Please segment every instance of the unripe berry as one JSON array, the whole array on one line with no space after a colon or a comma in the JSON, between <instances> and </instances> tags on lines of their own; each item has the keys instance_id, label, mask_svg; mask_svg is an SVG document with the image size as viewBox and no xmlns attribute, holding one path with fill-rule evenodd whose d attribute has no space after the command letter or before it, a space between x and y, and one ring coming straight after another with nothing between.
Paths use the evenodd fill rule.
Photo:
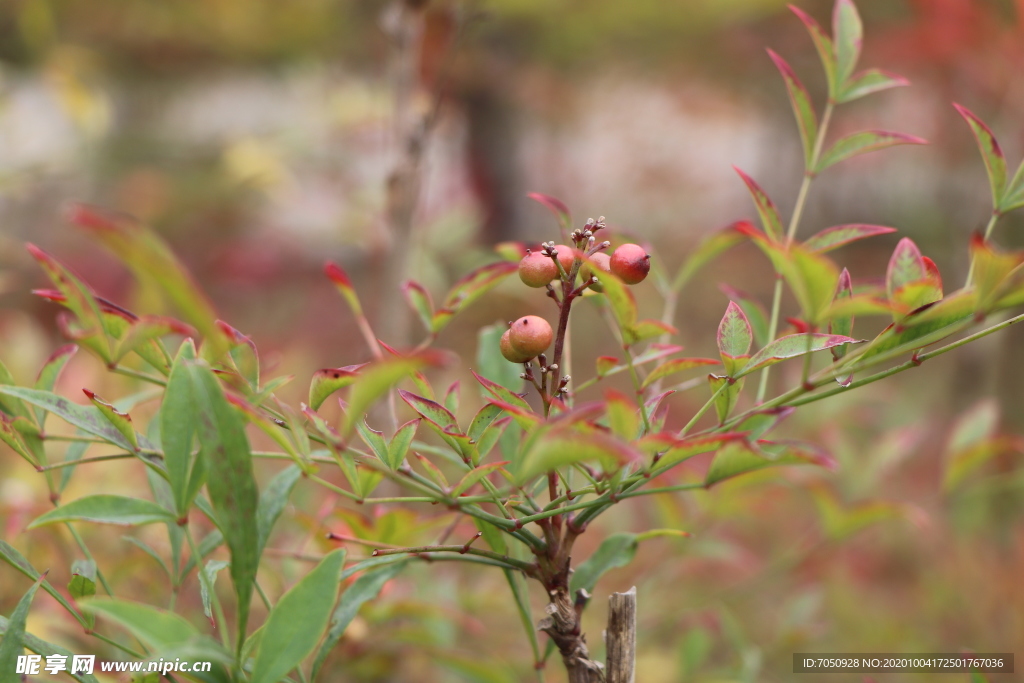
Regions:
<instances>
[{"instance_id":1,"label":"unripe berry","mask_svg":"<svg viewBox=\"0 0 1024 683\"><path fill-rule=\"evenodd\" d=\"M530 287L537 288L543 287L559 276L557 267L552 259L539 251L534 251L524 257L519 264L519 275L524 284Z\"/></svg>"},{"instance_id":2,"label":"unripe berry","mask_svg":"<svg viewBox=\"0 0 1024 683\"><path fill-rule=\"evenodd\" d=\"M506 330L501 337L499 345L502 354L505 359L511 362L519 364L530 360L531 356L525 354L515 350L512 346L510 340L510 330Z\"/></svg>"},{"instance_id":3,"label":"unripe berry","mask_svg":"<svg viewBox=\"0 0 1024 683\"><path fill-rule=\"evenodd\" d=\"M610 257L605 252L597 252L589 256L590 264L585 263L581 269L581 276L584 282L588 281L592 276L592 269L590 265L591 263L603 272L611 272L610 261ZM590 286L594 291L603 292L603 287L600 283L596 283Z\"/></svg>"},{"instance_id":4,"label":"unripe berry","mask_svg":"<svg viewBox=\"0 0 1024 683\"><path fill-rule=\"evenodd\" d=\"M628 243L618 247L611 257L610 262L611 272L617 276L624 282L631 285L642 282L648 275L650 268L650 257L643 248L636 244Z\"/></svg>"},{"instance_id":5,"label":"unripe berry","mask_svg":"<svg viewBox=\"0 0 1024 683\"><path fill-rule=\"evenodd\" d=\"M552 328L546 320L537 316L529 315L520 318L513 323L509 331L509 339L512 349L531 358L535 357L544 352L551 344L553 337Z\"/></svg>"}]
</instances>

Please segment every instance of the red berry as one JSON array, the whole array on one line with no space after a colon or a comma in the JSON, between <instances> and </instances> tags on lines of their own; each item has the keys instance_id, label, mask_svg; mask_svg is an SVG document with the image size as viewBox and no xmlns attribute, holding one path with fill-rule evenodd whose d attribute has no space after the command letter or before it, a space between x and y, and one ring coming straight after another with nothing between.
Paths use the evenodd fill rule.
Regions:
<instances>
[{"instance_id":1,"label":"red berry","mask_svg":"<svg viewBox=\"0 0 1024 683\"><path fill-rule=\"evenodd\" d=\"M537 316L529 315L520 318L513 323L509 331L509 341L512 349L531 358L535 357L544 352L551 344L553 337L552 328L546 320Z\"/></svg>"},{"instance_id":2,"label":"red berry","mask_svg":"<svg viewBox=\"0 0 1024 683\"><path fill-rule=\"evenodd\" d=\"M575 257L575 250L571 247L559 244L554 247L557 252L557 258L563 269L567 273L569 273L572 267Z\"/></svg>"},{"instance_id":3,"label":"red berry","mask_svg":"<svg viewBox=\"0 0 1024 683\"><path fill-rule=\"evenodd\" d=\"M531 287L538 288L543 287L559 276L557 267L552 259L539 251L534 251L524 257L519 264L519 275L524 284Z\"/></svg>"},{"instance_id":4,"label":"red berry","mask_svg":"<svg viewBox=\"0 0 1024 683\"><path fill-rule=\"evenodd\" d=\"M512 346L510 340L510 330L506 330L501 337L499 346L502 354L505 359L514 363L524 363L532 357L515 350Z\"/></svg>"},{"instance_id":5,"label":"red berry","mask_svg":"<svg viewBox=\"0 0 1024 683\"><path fill-rule=\"evenodd\" d=\"M636 244L628 243L618 247L611 257L610 262L611 272L617 276L624 282L631 285L642 282L648 275L650 268L650 257L643 248Z\"/></svg>"}]
</instances>

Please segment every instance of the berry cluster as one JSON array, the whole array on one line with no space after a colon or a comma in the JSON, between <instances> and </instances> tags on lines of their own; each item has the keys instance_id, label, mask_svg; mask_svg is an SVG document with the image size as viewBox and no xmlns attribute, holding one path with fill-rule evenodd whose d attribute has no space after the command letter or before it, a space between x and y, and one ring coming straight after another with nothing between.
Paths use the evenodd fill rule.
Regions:
<instances>
[{"instance_id":1,"label":"berry cluster","mask_svg":"<svg viewBox=\"0 0 1024 683\"><path fill-rule=\"evenodd\" d=\"M546 288L548 294L558 306L561 314L557 334L553 333L551 325L544 319L534 315L527 315L510 324L500 341L501 353L509 362L526 364L525 378L532 379L530 361L535 358L540 359L542 381L540 385L542 396L547 394L546 374L558 371L570 303L588 288L598 292L604 291L597 272L609 273L628 285L638 284L646 278L650 270L650 256L640 245L629 243L621 244L610 256L604 251L612 245L609 241L597 242L594 234L606 227L603 216L597 220L589 219L583 228L573 231L570 237L572 246L550 242L543 243L539 251L528 251L520 262L518 272L523 283L532 288ZM542 353L555 341L554 362L548 365ZM556 395L563 393L569 377L563 377L557 384ZM552 282L560 283L560 296Z\"/></svg>"}]
</instances>

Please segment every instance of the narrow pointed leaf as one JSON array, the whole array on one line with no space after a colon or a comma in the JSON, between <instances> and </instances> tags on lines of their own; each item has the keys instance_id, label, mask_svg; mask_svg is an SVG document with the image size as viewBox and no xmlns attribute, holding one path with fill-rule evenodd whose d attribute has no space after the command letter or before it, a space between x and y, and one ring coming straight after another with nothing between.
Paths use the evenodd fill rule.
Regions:
<instances>
[{"instance_id":1,"label":"narrow pointed leaf","mask_svg":"<svg viewBox=\"0 0 1024 683\"><path fill-rule=\"evenodd\" d=\"M361 364L337 368L329 368L318 370L313 376L309 391L309 405L314 410L318 410L330 395L339 390L354 383L359 375L359 370L367 364Z\"/></svg>"},{"instance_id":2,"label":"narrow pointed leaf","mask_svg":"<svg viewBox=\"0 0 1024 683\"><path fill-rule=\"evenodd\" d=\"M14 682L20 678L15 672L18 658L23 652L26 623L31 604L43 578L39 577L30 587L17 604L6 626L3 639L0 643L0 675L6 681Z\"/></svg>"},{"instance_id":3,"label":"narrow pointed leaf","mask_svg":"<svg viewBox=\"0 0 1024 683\"><path fill-rule=\"evenodd\" d=\"M570 590L574 592L582 589L592 593L599 578L610 570L628 565L634 558L639 544L636 533L617 533L607 537L590 557L576 568L571 577Z\"/></svg>"},{"instance_id":4,"label":"narrow pointed leaf","mask_svg":"<svg viewBox=\"0 0 1024 683\"><path fill-rule=\"evenodd\" d=\"M518 270L518 264L505 261L501 261L477 268L456 282L445 298L440 309L434 313L430 328L433 333L439 333L450 322L451 318L496 286L509 275Z\"/></svg>"},{"instance_id":5,"label":"narrow pointed leaf","mask_svg":"<svg viewBox=\"0 0 1024 683\"><path fill-rule=\"evenodd\" d=\"M893 88L907 86L911 83L904 77L878 69L870 69L855 74L848 80L836 99L837 103L843 103L850 102L871 94Z\"/></svg>"},{"instance_id":6,"label":"narrow pointed leaf","mask_svg":"<svg viewBox=\"0 0 1024 683\"><path fill-rule=\"evenodd\" d=\"M849 337L852 333L855 317L851 315L830 317L828 326L829 334ZM852 280L848 270L844 268L841 272L833 305L833 308L837 301L852 299ZM834 361L840 361L848 353L848 345L839 345L832 347L831 352ZM842 386L848 386L852 379L851 375L836 376L838 383Z\"/></svg>"},{"instance_id":7,"label":"narrow pointed leaf","mask_svg":"<svg viewBox=\"0 0 1024 683\"><path fill-rule=\"evenodd\" d=\"M742 377L760 368L813 352L828 349L845 344L856 343L857 340L846 336L817 333L790 335L778 338L752 356L748 362L736 376Z\"/></svg>"},{"instance_id":8,"label":"narrow pointed leaf","mask_svg":"<svg viewBox=\"0 0 1024 683\"><path fill-rule=\"evenodd\" d=\"M834 47L832 40L817 21L798 7L794 5L789 5L789 9L803 22L811 37L817 51L825 73L829 92L829 97L834 99L837 93L837 68Z\"/></svg>"},{"instance_id":9,"label":"narrow pointed leaf","mask_svg":"<svg viewBox=\"0 0 1024 683\"><path fill-rule=\"evenodd\" d=\"M600 432L582 433L561 431L544 434L533 445L524 458L515 474L517 482L526 483L535 477L555 469L578 462L597 461L608 471L615 469L618 465L639 460L642 455L631 446Z\"/></svg>"},{"instance_id":10,"label":"narrow pointed leaf","mask_svg":"<svg viewBox=\"0 0 1024 683\"><path fill-rule=\"evenodd\" d=\"M837 68L837 83L844 85L853 73L860 56L863 38L863 26L858 12L852 0L836 0L833 12L833 39L835 43L835 49Z\"/></svg>"},{"instance_id":11,"label":"narrow pointed leaf","mask_svg":"<svg viewBox=\"0 0 1024 683\"><path fill-rule=\"evenodd\" d=\"M733 168L745 183L752 197L761 220L764 232L772 242L780 242L786 234L776 206L764 191L754 180L741 170L734 166Z\"/></svg>"},{"instance_id":12,"label":"narrow pointed leaf","mask_svg":"<svg viewBox=\"0 0 1024 683\"><path fill-rule=\"evenodd\" d=\"M237 601L237 629L239 646L244 639L250 604L259 558L259 537L257 523L257 514L259 494L253 471L252 455L246 434L244 420L226 399L217 379L209 368L191 361L188 365L191 373L201 455L208 471L207 490L229 550L231 559L231 574Z\"/></svg>"},{"instance_id":13,"label":"narrow pointed leaf","mask_svg":"<svg viewBox=\"0 0 1024 683\"><path fill-rule=\"evenodd\" d=\"M290 465L275 476L261 492L257 512L258 554L262 554L273 528L287 504L292 491L302 475L301 469L295 465Z\"/></svg>"},{"instance_id":14,"label":"narrow pointed leaf","mask_svg":"<svg viewBox=\"0 0 1024 683\"><path fill-rule=\"evenodd\" d=\"M745 235L736 228L739 223L746 223L744 220L713 232L704 238L696 248L691 251L677 273L672 283L672 290L677 291L681 290L694 275L719 255L734 246L745 240Z\"/></svg>"},{"instance_id":15,"label":"narrow pointed leaf","mask_svg":"<svg viewBox=\"0 0 1024 683\"><path fill-rule=\"evenodd\" d=\"M34 388L40 390L52 392L62 371L70 359L78 351L78 346L74 344L67 344L59 348L47 359L37 377ZM35 414L37 423L42 426L44 422L46 411L39 407L35 407Z\"/></svg>"},{"instance_id":16,"label":"narrow pointed leaf","mask_svg":"<svg viewBox=\"0 0 1024 683\"><path fill-rule=\"evenodd\" d=\"M125 334L117 343L113 353L112 359L115 363L121 360L129 353L164 336L175 334L188 337L196 335L196 330L190 326L172 318L161 316L142 316L131 324Z\"/></svg>"},{"instance_id":17,"label":"narrow pointed leaf","mask_svg":"<svg viewBox=\"0 0 1024 683\"><path fill-rule=\"evenodd\" d=\"M100 339L95 350L108 363L111 359L110 341L107 335L111 332L104 323L99 304L91 290L84 282L49 254L33 244L29 243L26 248L39 264L57 289L62 298L61 302L73 313L83 335L98 335Z\"/></svg>"},{"instance_id":18,"label":"narrow pointed leaf","mask_svg":"<svg viewBox=\"0 0 1024 683\"><path fill-rule=\"evenodd\" d=\"M70 215L71 221L94 236L117 256L143 282L153 283L179 311L182 317L202 334L204 342L211 345L214 356L219 358L227 349L227 343L216 324L216 315L212 304L168 246L157 234L126 215L108 212L84 205L76 205Z\"/></svg>"},{"instance_id":19,"label":"narrow pointed leaf","mask_svg":"<svg viewBox=\"0 0 1024 683\"><path fill-rule=\"evenodd\" d=\"M141 525L159 522L174 522L176 518L174 514L155 503L146 500L121 496L101 494L77 499L61 506L42 515L29 524L30 529L61 522L84 521L130 526Z\"/></svg>"},{"instance_id":20,"label":"narrow pointed leaf","mask_svg":"<svg viewBox=\"0 0 1024 683\"><path fill-rule=\"evenodd\" d=\"M401 287L406 300L428 332L431 331L432 323L434 315L434 307L429 293L422 285L415 281L409 280Z\"/></svg>"},{"instance_id":21,"label":"narrow pointed leaf","mask_svg":"<svg viewBox=\"0 0 1024 683\"><path fill-rule=\"evenodd\" d=\"M387 463L391 469L396 470L400 467L405 459L415 435L420 419L415 419L405 423L399 427L388 445L388 452Z\"/></svg>"},{"instance_id":22,"label":"narrow pointed leaf","mask_svg":"<svg viewBox=\"0 0 1024 683\"><path fill-rule=\"evenodd\" d=\"M560 200L554 197L540 193L535 192L527 193L527 197L537 202L549 210L556 218L561 228L566 231L570 230L572 226L572 222L571 213L566 205Z\"/></svg>"},{"instance_id":23,"label":"narrow pointed leaf","mask_svg":"<svg viewBox=\"0 0 1024 683\"><path fill-rule=\"evenodd\" d=\"M810 171L812 167L815 142L818 134L818 125L817 118L808 92L796 74L790 66L780 55L769 49L768 53L783 77L796 119L804 151L805 163L805 168Z\"/></svg>"},{"instance_id":24,"label":"narrow pointed leaf","mask_svg":"<svg viewBox=\"0 0 1024 683\"><path fill-rule=\"evenodd\" d=\"M821 155L814 173L820 173L826 169L840 162L855 156L899 145L924 145L928 142L921 138L907 134L877 130L869 130L851 134L840 139Z\"/></svg>"},{"instance_id":25,"label":"narrow pointed leaf","mask_svg":"<svg viewBox=\"0 0 1024 683\"><path fill-rule=\"evenodd\" d=\"M828 228L814 235L803 243L804 248L813 252L824 253L858 240L880 235L896 232L894 228L876 225L856 224L848 224Z\"/></svg>"},{"instance_id":26,"label":"narrow pointed leaf","mask_svg":"<svg viewBox=\"0 0 1024 683\"><path fill-rule=\"evenodd\" d=\"M336 264L330 261L324 264L324 273L331 281L349 306L353 313L358 318L362 318L364 315L360 301L356 292L346 271Z\"/></svg>"},{"instance_id":27,"label":"narrow pointed leaf","mask_svg":"<svg viewBox=\"0 0 1024 683\"><path fill-rule=\"evenodd\" d=\"M108 598L94 598L82 604L83 610L118 624L147 644L157 649L166 649L181 645L200 635L193 625L178 614L159 609L146 604Z\"/></svg>"},{"instance_id":28,"label":"narrow pointed leaf","mask_svg":"<svg viewBox=\"0 0 1024 683\"><path fill-rule=\"evenodd\" d=\"M670 360L656 367L643 381L642 388L646 388L653 383L666 377L687 370L697 367L703 367L720 364L720 360L704 358L682 358Z\"/></svg>"},{"instance_id":29,"label":"narrow pointed leaf","mask_svg":"<svg viewBox=\"0 0 1024 683\"><path fill-rule=\"evenodd\" d=\"M720 322L717 333L717 344L724 363L747 355L753 342L753 334L750 324L739 305L734 302L730 301L724 316Z\"/></svg>"},{"instance_id":30,"label":"narrow pointed leaf","mask_svg":"<svg viewBox=\"0 0 1024 683\"><path fill-rule=\"evenodd\" d=\"M398 382L426 367L441 364L442 355L432 352L422 352L414 355L386 358L372 363L362 370L360 375L350 388L348 396L348 403L342 425L341 436L347 438L355 424L378 399L386 394Z\"/></svg>"},{"instance_id":31,"label":"narrow pointed leaf","mask_svg":"<svg viewBox=\"0 0 1024 683\"><path fill-rule=\"evenodd\" d=\"M491 473L502 468L511 463L508 461L500 461L502 462L491 463L477 467L466 474L452 490L451 495L458 496L467 491L474 485L482 479Z\"/></svg>"},{"instance_id":32,"label":"narrow pointed leaf","mask_svg":"<svg viewBox=\"0 0 1024 683\"><path fill-rule=\"evenodd\" d=\"M25 631L21 636L20 640L23 647L45 658L51 656L59 656L68 662L72 661L73 653L62 647L41 639ZM99 683L93 674L79 673L69 673L69 676L80 683ZM0 636L5 636L11 630L11 622L6 618L0 615ZM15 671L12 667L9 671Z\"/></svg>"},{"instance_id":33,"label":"narrow pointed leaf","mask_svg":"<svg viewBox=\"0 0 1024 683\"><path fill-rule=\"evenodd\" d=\"M363 604L376 598L387 582L399 574L410 563L406 557L383 566L367 570L345 589L330 619L328 631L319 648L313 662L310 679L315 680L332 648L337 644L347 627L355 617Z\"/></svg>"},{"instance_id":34,"label":"narrow pointed leaf","mask_svg":"<svg viewBox=\"0 0 1024 683\"><path fill-rule=\"evenodd\" d=\"M356 423L356 431L364 442L379 459L384 463L388 463L388 447L382 432L373 429L368 425L365 420Z\"/></svg>"},{"instance_id":35,"label":"narrow pointed leaf","mask_svg":"<svg viewBox=\"0 0 1024 683\"><path fill-rule=\"evenodd\" d=\"M338 592L341 572L346 552L340 549L330 553L311 571L281 597L268 616L250 680L251 683L276 683L291 670L298 666L313 650L327 628Z\"/></svg>"},{"instance_id":36,"label":"narrow pointed leaf","mask_svg":"<svg viewBox=\"0 0 1024 683\"><path fill-rule=\"evenodd\" d=\"M26 402L39 407L60 417L69 423L92 435L100 438L129 452L134 452L135 448L131 442L103 416L95 406L87 406L76 404L65 398L47 391L11 386L0 386L0 393L22 399Z\"/></svg>"},{"instance_id":37,"label":"narrow pointed leaf","mask_svg":"<svg viewBox=\"0 0 1024 683\"><path fill-rule=\"evenodd\" d=\"M529 405L522 397L508 389L502 385L485 378L473 371L473 375L484 388L496 398L503 402L516 406L531 413L532 409Z\"/></svg>"},{"instance_id":38,"label":"narrow pointed leaf","mask_svg":"<svg viewBox=\"0 0 1024 683\"><path fill-rule=\"evenodd\" d=\"M914 242L909 238L903 238L897 245L889 261L886 278L886 289L890 300L894 300L896 291L903 286L926 278L928 273L920 251Z\"/></svg>"},{"instance_id":39,"label":"narrow pointed leaf","mask_svg":"<svg viewBox=\"0 0 1024 683\"><path fill-rule=\"evenodd\" d=\"M121 433L134 449L132 450L138 450L138 438L133 425L130 415L126 412L119 411L112 405L104 401L93 392L87 389L82 390L92 403L98 408L100 412L117 431Z\"/></svg>"},{"instance_id":40,"label":"narrow pointed leaf","mask_svg":"<svg viewBox=\"0 0 1024 683\"><path fill-rule=\"evenodd\" d=\"M954 106L970 127L975 138L986 168L993 200L993 207L997 209L1001 206L1006 191L1007 179L1007 173L1005 157L991 129L978 117L964 106L954 103Z\"/></svg>"},{"instance_id":41,"label":"narrow pointed leaf","mask_svg":"<svg viewBox=\"0 0 1024 683\"><path fill-rule=\"evenodd\" d=\"M2 539L0 539L0 559L7 563L13 568L34 582L44 576L32 566L28 561L18 550ZM69 614L77 615L77 611L60 592L55 589L44 577L41 583L42 588L56 600Z\"/></svg>"},{"instance_id":42,"label":"narrow pointed leaf","mask_svg":"<svg viewBox=\"0 0 1024 683\"><path fill-rule=\"evenodd\" d=\"M204 614L211 623L215 625L212 607L212 595L215 588L216 577L219 572L230 564L226 561L220 560L210 560L199 573L200 591L200 596ZM224 629L224 624L219 626Z\"/></svg>"},{"instance_id":43,"label":"narrow pointed leaf","mask_svg":"<svg viewBox=\"0 0 1024 683\"><path fill-rule=\"evenodd\" d=\"M666 471L676 465L697 455L717 450L724 444L734 440L744 438L745 434L741 432L728 433L679 439L669 434L657 434L645 437L638 442L638 447L647 452L663 454L658 460L655 467L658 472Z\"/></svg>"},{"instance_id":44,"label":"narrow pointed leaf","mask_svg":"<svg viewBox=\"0 0 1024 683\"><path fill-rule=\"evenodd\" d=\"M604 291L604 296L611 308L614 317L621 330L630 330L637 323L637 306L635 298L629 288L618 277L595 266L590 270L598 279Z\"/></svg>"},{"instance_id":45,"label":"narrow pointed leaf","mask_svg":"<svg viewBox=\"0 0 1024 683\"><path fill-rule=\"evenodd\" d=\"M720 424L726 421L734 408L744 385L745 380L741 379L733 381L731 377L708 374L709 385L713 395L720 390L724 384L728 386L719 394L715 400L715 406L718 419Z\"/></svg>"}]
</instances>

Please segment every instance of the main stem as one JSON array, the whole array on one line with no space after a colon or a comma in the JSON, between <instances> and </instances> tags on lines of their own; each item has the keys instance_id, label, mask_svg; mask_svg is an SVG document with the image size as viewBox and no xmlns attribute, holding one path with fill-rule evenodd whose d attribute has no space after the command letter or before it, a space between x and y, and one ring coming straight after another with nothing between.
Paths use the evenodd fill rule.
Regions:
<instances>
[{"instance_id":1,"label":"main stem","mask_svg":"<svg viewBox=\"0 0 1024 683\"><path fill-rule=\"evenodd\" d=\"M834 108L834 103L830 100L826 105L812 152L809 166L805 172L787 231L787 246L794 240L806 201L811 183L816 175L815 169L819 161L822 149ZM776 281L773 296L768 334L768 342L774 341L777 334L783 288L783 282L781 274L776 271ZM762 370L755 403L761 403L766 395L771 366L767 366Z\"/></svg>"}]
</instances>

